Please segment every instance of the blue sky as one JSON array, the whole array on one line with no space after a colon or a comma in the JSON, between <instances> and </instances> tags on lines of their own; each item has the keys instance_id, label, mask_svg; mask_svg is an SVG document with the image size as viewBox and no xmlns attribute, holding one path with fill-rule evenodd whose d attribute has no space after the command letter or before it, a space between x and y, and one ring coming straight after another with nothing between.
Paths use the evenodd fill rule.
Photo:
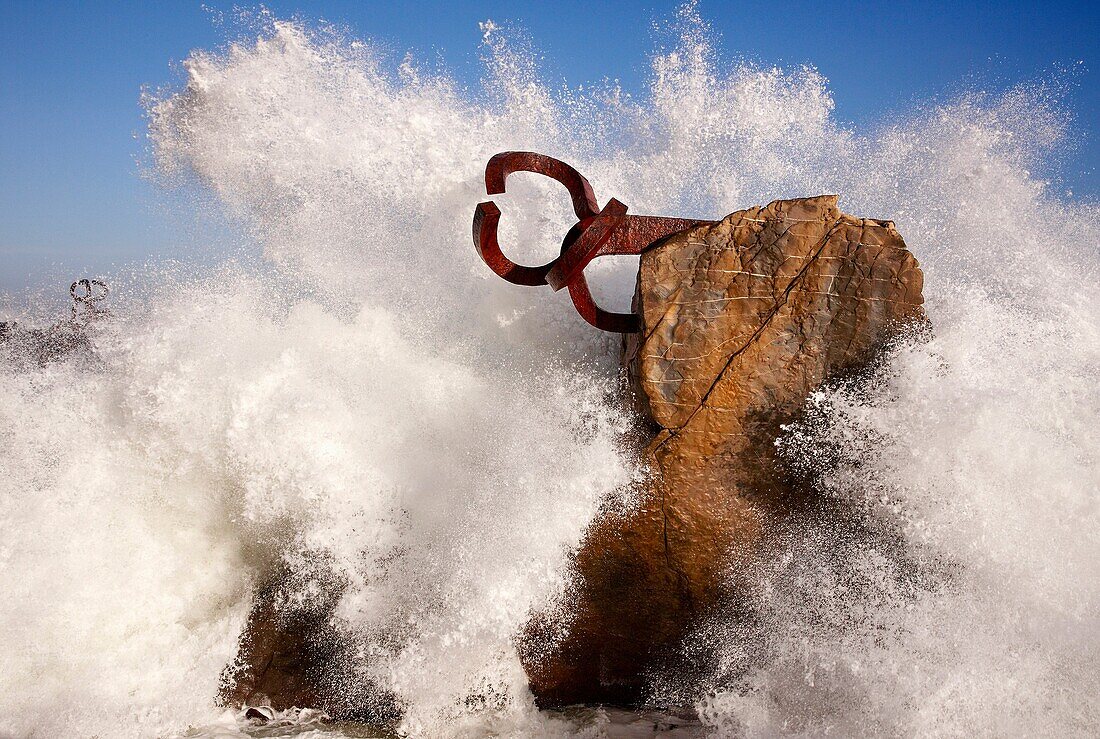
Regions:
<instances>
[{"instance_id":1,"label":"blue sky","mask_svg":"<svg viewBox=\"0 0 1100 739\"><path fill-rule=\"evenodd\" d=\"M165 195L139 176L143 123L139 99L143 84L155 88L181 81L177 64L191 49L215 47L227 40L213 16L248 2L37 2L6 0L0 3L0 289L14 289L56 272L105 271L113 265L164 255L183 256L195 241L210 237L165 204ZM839 120L864 128L932 99L945 99L965 89L1003 90L1017 83L1057 79L1068 82L1065 104L1076 120L1072 135L1077 147L1058 174L1060 186L1094 202L1100 192L1100 115L1100 2L823 3L723 2L701 0L699 10L717 33L722 56L790 66L812 63L829 79ZM489 18L524 29L543 58L545 79L576 84L617 77L631 91L642 91L655 42L653 25L671 19L679 2L431 2L402 4L373 2L279 0L263 3L278 16L337 22L361 37L383 42L398 58L408 51L423 59L438 61L471 86L480 76L478 22Z\"/></svg>"}]
</instances>

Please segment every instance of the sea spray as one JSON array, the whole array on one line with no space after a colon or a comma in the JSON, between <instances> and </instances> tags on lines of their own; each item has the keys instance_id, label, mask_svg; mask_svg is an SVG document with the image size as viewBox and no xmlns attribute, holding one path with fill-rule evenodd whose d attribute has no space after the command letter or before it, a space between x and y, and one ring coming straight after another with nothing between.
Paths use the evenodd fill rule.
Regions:
<instances>
[{"instance_id":1,"label":"sea spray","mask_svg":"<svg viewBox=\"0 0 1100 739\"><path fill-rule=\"evenodd\" d=\"M721 733L753 735L837 733L843 735L1091 735L1100 723L1099 593L1095 568L1100 548L1100 437L1094 421L1100 411L1100 313L1096 280L1100 222L1096 206L1061 203L1026 172L1051 147L1065 123L1044 103L1043 90L1014 90L998 101L966 99L859 143L864 169L835 189L865 212L891 213L924 267L931 332L895 346L875 371L815 394L804 418L778 440L790 469L811 475L823 495L819 511L776 533L770 557L748 573L730 573L749 597L688 640L688 649L709 656L694 685L703 716ZM847 517L823 514L840 506Z\"/></svg>"},{"instance_id":2,"label":"sea spray","mask_svg":"<svg viewBox=\"0 0 1100 739\"><path fill-rule=\"evenodd\" d=\"M309 575L309 567L325 561L352 584L343 607L350 639L359 632L356 622L388 629L394 673L386 686L398 692L411 683L422 700L409 709L447 711L471 685L522 676L510 641L532 608L545 604L563 578L563 559L605 497L629 478L614 444L616 422L590 384L549 371L537 376L511 371L496 378L401 336L393 315L371 307L344 321L308 300L275 307L263 298L278 286L239 273L180 290L145 316L121 318L95 344L105 367L92 373L59 363L36 373L10 373L4 396L6 531L4 625L18 649L6 653L6 719L16 734L57 735L73 728L116 735L161 733L201 717L216 693L218 673L233 657L253 584L281 560Z\"/></svg>"},{"instance_id":3,"label":"sea spray","mask_svg":"<svg viewBox=\"0 0 1100 739\"><path fill-rule=\"evenodd\" d=\"M95 337L98 365L59 362L31 372L6 368L0 398L2 561L0 729L19 735L162 735L214 720L217 676L233 656L254 585L279 562L306 573L318 562L348 583L337 618L350 644L364 646L360 674L398 698L410 735L564 732L569 726L534 714L513 644L531 611L567 606L568 554L602 506L613 504L640 472L620 443L629 418L607 401L615 373L614 343L578 320L564 296L509 286L483 267L468 241L472 206L483 197L482 166L497 151L528 148L567 160L589 176L601 201L615 195L637 211L711 217L776 198L837 192L844 210L894 220L925 271L931 334L898 345L862 384L826 388L780 442L792 469L803 469L850 518L810 520L775 537L774 556L749 575L760 589L710 622L685 648L706 643L698 681L676 689L718 733L1095 733L1098 725L1097 434L1100 305L1095 284L1100 214L1094 205L1060 200L1035 172L1058 147L1067 124L1047 89L1027 88L927 107L874 132L839 127L825 79L812 68L786 70L720 63L705 24L688 9L679 43L654 58L650 94L634 100L620 90L555 91L491 23L484 26L487 84L469 95L445 75L393 62L343 33L260 17L261 30L219 52L193 52L184 86L147 99L153 167L168 185L204 188L261 245L268 268L230 266L153 291ZM561 187L518 175L502 198L502 243L519 259L545 262L570 221ZM631 260L599 260L590 271L613 305L634 289Z\"/></svg>"}]
</instances>

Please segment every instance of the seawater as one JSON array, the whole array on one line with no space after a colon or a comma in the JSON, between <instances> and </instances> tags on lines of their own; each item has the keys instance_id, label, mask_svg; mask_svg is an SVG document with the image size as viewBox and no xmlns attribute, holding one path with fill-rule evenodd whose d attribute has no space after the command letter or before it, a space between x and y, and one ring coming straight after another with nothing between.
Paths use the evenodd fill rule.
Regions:
<instances>
[{"instance_id":1,"label":"seawater","mask_svg":"<svg viewBox=\"0 0 1100 739\"><path fill-rule=\"evenodd\" d=\"M600 736L610 731L607 714L551 715L534 709L514 642L532 611L568 613L569 555L600 511L626 509L641 471L625 440L633 421L615 400L616 342L579 321L564 295L509 286L480 264L468 236L486 159L497 151L527 148L564 159L589 176L601 200L614 195L638 212L713 217L779 197L838 193L845 212L894 220L925 271L930 332L897 343L867 377L823 388L778 442L791 467L810 475L840 515L793 521L755 571L728 573L746 601L716 614L684 643L699 665L693 680L653 678L654 701L693 707L713 735L1095 736L1100 730L1100 251L1100 208L1061 192L1040 176L1063 151L1069 123L1053 83L923 105L866 132L837 123L827 82L815 69L720 64L706 25L690 7L678 16L679 42L653 56L649 90L635 99L613 86L563 91L542 80L533 57L492 24L484 25L485 85L473 91L410 58L397 65L375 47L334 30L259 15L254 31L219 51L191 53L182 85L147 97L150 174L227 218L263 252L261 260L226 259L192 274L158 264L122 277L114 318L93 336L97 359L28 368L9 352L0 359L0 734L16 737L238 736L255 729L213 704L220 671L233 658L256 581L278 564L294 574L288 609L336 581L347 584L337 612L355 675L397 697L405 712L396 732L413 736ZM550 255L571 217L559 185L520 174L501 198L503 243L522 261ZM630 259L595 263L596 293L621 309L634 286ZM313 737L356 733L289 715L293 730Z\"/></svg>"}]
</instances>

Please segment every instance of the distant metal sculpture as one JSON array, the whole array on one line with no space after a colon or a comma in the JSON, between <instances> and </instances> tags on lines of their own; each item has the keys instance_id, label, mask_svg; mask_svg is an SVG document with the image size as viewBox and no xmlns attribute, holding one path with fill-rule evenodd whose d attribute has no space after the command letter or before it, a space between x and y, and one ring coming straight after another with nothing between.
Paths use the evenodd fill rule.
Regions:
<instances>
[{"instance_id":1,"label":"distant metal sculpture","mask_svg":"<svg viewBox=\"0 0 1100 739\"><path fill-rule=\"evenodd\" d=\"M72 314L73 318L77 320L95 319L109 315L109 311L105 306L105 301L109 293L109 287L102 280L85 278L74 282L70 287L70 293L73 299Z\"/></svg>"},{"instance_id":2,"label":"distant metal sculpture","mask_svg":"<svg viewBox=\"0 0 1100 739\"><path fill-rule=\"evenodd\" d=\"M473 240L479 255L496 274L514 284L530 286L550 285L554 291L567 288L576 309L587 322L603 331L630 333L640 330L637 314L609 312L599 307L592 298L583 271L594 258L609 255L636 255L663 238L697 225L715 223L705 220L627 215L627 206L612 197L601 211L589 181L571 166L551 157L531 152L503 152L492 157L487 164L485 178L487 194L493 195L505 193L505 180L509 174L522 171L541 174L562 183L569 192L578 222L569 229L563 241L560 256L547 264L536 267L518 265L503 255L497 240L497 228L501 213L493 201L481 202L476 208L473 221Z\"/></svg>"}]
</instances>

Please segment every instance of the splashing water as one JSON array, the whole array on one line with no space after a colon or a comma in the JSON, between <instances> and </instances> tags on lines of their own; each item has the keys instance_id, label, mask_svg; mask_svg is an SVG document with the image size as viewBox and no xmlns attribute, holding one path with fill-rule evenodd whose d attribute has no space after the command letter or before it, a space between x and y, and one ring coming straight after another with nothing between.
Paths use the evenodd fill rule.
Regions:
<instances>
[{"instance_id":1,"label":"splashing water","mask_svg":"<svg viewBox=\"0 0 1100 739\"><path fill-rule=\"evenodd\" d=\"M278 563L298 573L307 591L333 575L347 584L338 612L340 627L365 650L360 675L394 694L405 710L400 730L417 736L599 734L599 726L535 712L513 642L532 611L562 606L570 553L603 507L630 505L624 493L640 473L621 442L630 420L613 402L614 344L577 319L564 296L514 288L488 273L469 245L469 223L487 157L506 149L532 149L567 160L590 177L601 200L614 195L638 212L713 217L779 197L837 192L847 213L893 218L925 270L931 336L899 343L870 378L815 394L805 417L778 441L791 465L815 477L825 499L859 516L794 521L756 572L729 574L749 583L751 617L718 614L684 645L706 654L691 685L654 684L654 694L694 703L716 734L1095 734L1100 728L1100 429L1099 209L1059 199L1033 175L1061 143L1067 123L1049 91L1020 88L996 99L976 94L866 135L836 125L825 80L814 71L720 66L707 42L708 30L689 7L678 47L654 58L651 96L639 103L617 89L554 92L491 23L484 27L488 80L480 97L407 61L392 71L371 47L333 32L265 18L258 38L186 60L187 87L147 100L154 165L165 183L210 191L264 249L262 270L229 263L127 306L94 336L98 363L58 362L34 371L0 360L0 518L6 538L0 546L0 731L18 736L174 734L205 723L201 735L239 736L244 721L213 707L219 671L233 657L256 580ZM567 202L557 186L519 175L502 198L502 241L533 263L569 225ZM624 298L634 287L630 260L599 260L595 289Z\"/></svg>"}]
</instances>

